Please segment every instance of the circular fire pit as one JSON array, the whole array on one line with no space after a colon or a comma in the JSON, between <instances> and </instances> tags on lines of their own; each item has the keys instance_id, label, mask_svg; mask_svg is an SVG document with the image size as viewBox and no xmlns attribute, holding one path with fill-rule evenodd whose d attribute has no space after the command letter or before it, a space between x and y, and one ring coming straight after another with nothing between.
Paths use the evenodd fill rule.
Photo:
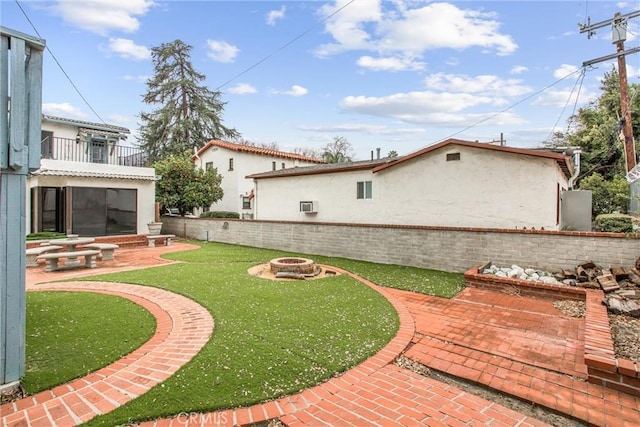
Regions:
<instances>
[{"instance_id":1,"label":"circular fire pit","mask_svg":"<svg viewBox=\"0 0 640 427\"><path fill-rule=\"evenodd\" d=\"M310 259L290 257L284 257L271 260L270 263L270 271L275 274L282 272L301 274L313 274L315 270L315 265L314 261Z\"/></svg>"}]
</instances>

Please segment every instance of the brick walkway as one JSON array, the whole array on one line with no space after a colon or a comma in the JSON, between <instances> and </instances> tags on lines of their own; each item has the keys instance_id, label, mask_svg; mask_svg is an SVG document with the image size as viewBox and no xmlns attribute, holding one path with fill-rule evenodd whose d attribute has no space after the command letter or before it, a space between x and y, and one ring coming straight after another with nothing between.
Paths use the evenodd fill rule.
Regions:
<instances>
[{"instance_id":1,"label":"brick walkway","mask_svg":"<svg viewBox=\"0 0 640 427\"><path fill-rule=\"evenodd\" d=\"M278 418L288 426L311 425L352 426L373 425L435 425L543 426L542 422L444 383L421 376L392 364L399 353L429 367L491 388L598 426L640 426L640 407L638 398L587 383L584 359L584 320L564 316L547 301L474 289L465 289L456 298L449 300L378 287L363 281L385 295L398 311L401 325L398 334L384 349L363 363L342 375L296 395L250 407L205 414L183 414L177 417L143 424L160 426L243 425ZM27 271L28 290L74 287L89 291L120 293L149 309L158 319L159 328L153 339L127 357L80 380L2 407L1 426L74 425L119 406L168 376L192 356L176 359L174 365L143 357L149 345L159 352L170 351L187 339L194 354L209 338L214 323L204 309L185 298L157 289L122 284L105 286L97 282L71 282L33 286L36 282L167 263L158 256L169 251L189 249L194 246L178 243L170 247L122 249L117 252L115 261L104 262L99 270L45 273L43 268ZM167 318L179 318L172 308L193 304L193 317L183 319L169 331ZM191 322L200 329L194 335L187 325Z\"/></svg>"}]
</instances>

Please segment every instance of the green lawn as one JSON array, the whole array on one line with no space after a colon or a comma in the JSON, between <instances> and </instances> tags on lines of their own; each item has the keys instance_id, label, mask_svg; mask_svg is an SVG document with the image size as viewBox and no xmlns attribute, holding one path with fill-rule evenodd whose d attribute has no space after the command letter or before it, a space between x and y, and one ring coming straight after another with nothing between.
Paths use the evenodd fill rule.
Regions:
<instances>
[{"instance_id":1,"label":"green lawn","mask_svg":"<svg viewBox=\"0 0 640 427\"><path fill-rule=\"evenodd\" d=\"M195 411L200 412L249 405L300 391L348 369L380 350L396 333L398 326L397 313L385 298L368 287L347 276L305 281L272 281L247 275L247 268L274 258L292 254L278 251L214 243L197 242L203 247L195 250L172 253L164 256L184 263L106 275L92 276L91 280L115 281L160 287L189 297L208 309L216 322L213 336L198 355L165 382L137 399L111 413L93 420L90 425L115 425ZM450 297L462 289L462 276L428 270L301 254L318 262L342 267L382 285L422 291L426 293Z\"/></svg>"},{"instance_id":2,"label":"green lawn","mask_svg":"<svg viewBox=\"0 0 640 427\"><path fill-rule=\"evenodd\" d=\"M34 394L85 375L107 365L129 353L142 345L154 334L156 325L155 319L147 310L124 298L94 293L78 292L27 292L26 347L25 375L21 383L29 394ZM123 329L127 331L126 337L122 333Z\"/></svg>"}]
</instances>

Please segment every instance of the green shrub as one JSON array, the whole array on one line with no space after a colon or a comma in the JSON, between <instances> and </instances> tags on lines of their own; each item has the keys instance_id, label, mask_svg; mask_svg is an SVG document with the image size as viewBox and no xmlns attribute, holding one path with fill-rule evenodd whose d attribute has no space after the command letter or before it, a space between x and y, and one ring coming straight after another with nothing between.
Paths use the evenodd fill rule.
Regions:
<instances>
[{"instance_id":1,"label":"green shrub","mask_svg":"<svg viewBox=\"0 0 640 427\"><path fill-rule=\"evenodd\" d=\"M633 225L632 216L621 214L601 214L596 217L595 222L595 227L597 231L610 232L629 233L633 232Z\"/></svg>"},{"instance_id":2,"label":"green shrub","mask_svg":"<svg viewBox=\"0 0 640 427\"><path fill-rule=\"evenodd\" d=\"M48 232L44 232L32 233L27 235L26 240L47 240L52 239L65 238L67 234L56 232L50 232L46 231Z\"/></svg>"},{"instance_id":3,"label":"green shrub","mask_svg":"<svg viewBox=\"0 0 640 427\"><path fill-rule=\"evenodd\" d=\"M592 218L602 214L609 214L615 212L627 213L630 197L629 188L629 184L623 176L618 175L608 182L599 173L595 173L582 179L579 188L582 190L592 190Z\"/></svg>"},{"instance_id":4,"label":"green shrub","mask_svg":"<svg viewBox=\"0 0 640 427\"><path fill-rule=\"evenodd\" d=\"M232 218L239 219L240 217L239 213L235 212L225 211L208 211L210 212L205 212L200 215L200 218Z\"/></svg>"}]
</instances>

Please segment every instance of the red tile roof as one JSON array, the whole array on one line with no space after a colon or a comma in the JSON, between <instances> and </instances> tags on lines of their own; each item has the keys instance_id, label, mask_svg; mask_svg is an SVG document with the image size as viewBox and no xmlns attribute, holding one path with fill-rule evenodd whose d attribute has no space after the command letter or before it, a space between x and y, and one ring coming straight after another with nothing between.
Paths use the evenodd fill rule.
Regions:
<instances>
[{"instance_id":1,"label":"red tile roof","mask_svg":"<svg viewBox=\"0 0 640 427\"><path fill-rule=\"evenodd\" d=\"M219 147L239 152L244 152L267 156L283 158L320 164L325 163L325 161L293 153L274 150L249 145L237 144L219 140L211 140L201 148L198 151L196 155L199 156L211 147Z\"/></svg>"}]
</instances>

